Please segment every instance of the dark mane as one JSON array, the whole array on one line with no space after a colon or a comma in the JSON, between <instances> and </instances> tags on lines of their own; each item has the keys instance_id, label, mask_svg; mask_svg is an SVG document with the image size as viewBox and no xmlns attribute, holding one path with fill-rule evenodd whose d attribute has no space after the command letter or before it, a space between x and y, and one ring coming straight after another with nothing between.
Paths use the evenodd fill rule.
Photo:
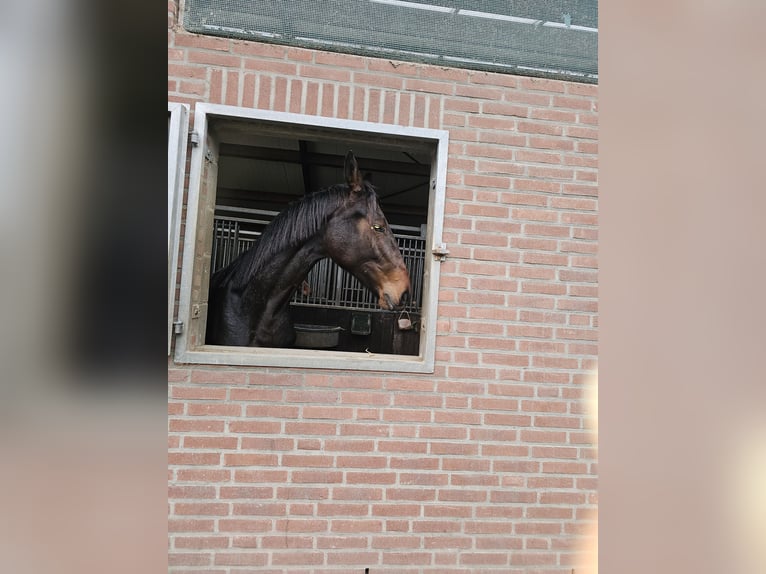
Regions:
<instances>
[{"instance_id":1,"label":"dark mane","mask_svg":"<svg viewBox=\"0 0 766 574\"><path fill-rule=\"evenodd\" d=\"M214 274L211 285L216 287L230 282L234 286L242 286L262 268L265 262L272 260L280 251L298 246L317 234L333 213L348 200L350 191L347 184L338 184L305 196L299 200L292 202L267 225L256 244L225 268L220 270ZM377 196L373 186L365 180L362 191L356 193L366 196L369 214Z\"/></svg>"}]
</instances>

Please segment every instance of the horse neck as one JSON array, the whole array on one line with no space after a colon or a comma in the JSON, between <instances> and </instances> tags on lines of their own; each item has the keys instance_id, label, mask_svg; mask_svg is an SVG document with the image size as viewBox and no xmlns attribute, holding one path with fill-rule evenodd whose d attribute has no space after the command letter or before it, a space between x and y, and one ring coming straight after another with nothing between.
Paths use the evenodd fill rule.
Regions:
<instances>
[{"instance_id":1,"label":"horse neck","mask_svg":"<svg viewBox=\"0 0 766 574\"><path fill-rule=\"evenodd\" d=\"M321 247L321 241L315 240L315 237L310 237L299 245L287 246L277 250L269 249L268 260L260 262L256 272L252 273L249 278L240 277L232 286L243 293L242 301L249 316L264 319L284 311L294 291L301 283L314 263L327 255ZM257 250L264 246L259 245Z\"/></svg>"},{"instance_id":2,"label":"horse neck","mask_svg":"<svg viewBox=\"0 0 766 574\"><path fill-rule=\"evenodd\" d=\"M296 247L279 251L262 267L259 282L263 291L269 293L274 297L278 293L285 293L290 294L306 277L313 264L325 256L324 250L319 247L318 242L310 240Z\"/></svg>"},{"instance_id":3,"label":"horse neck","mask_svg":"<svg viewBox=\"0 0 766 574\"><path fill-rule=\"evenodd\" d=\"M312 264L326 255L322 251L320 237L327 221L335 210L343 203L347 194L344 186L334 186L321 192L304 197L301 201L292 204L275 219L265 230L257 246L249 252L231 277L231 283L236 289L243 290L259 283L269 283L265 291L270 292L276 282L300 283ZM280 275L289 275L283 281Z\"/></svg>"}]
</instances>

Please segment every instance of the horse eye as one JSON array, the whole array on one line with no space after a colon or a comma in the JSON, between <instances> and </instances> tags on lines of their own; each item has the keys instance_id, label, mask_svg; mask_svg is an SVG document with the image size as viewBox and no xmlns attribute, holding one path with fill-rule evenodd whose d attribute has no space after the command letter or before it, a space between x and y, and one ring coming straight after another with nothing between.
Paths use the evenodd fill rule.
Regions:
<instances>
[{"instance_id":1,"label":"horse eye","mask_svg":"<svg viewBox=\"0 0 766 574\"><path fill-rule=\"evenodd\" d=\"M380 232L384 231L384 227L381 227L383 226L376 224L374 224L370 227L376 231Z\"/></svg>"}]
</instances>

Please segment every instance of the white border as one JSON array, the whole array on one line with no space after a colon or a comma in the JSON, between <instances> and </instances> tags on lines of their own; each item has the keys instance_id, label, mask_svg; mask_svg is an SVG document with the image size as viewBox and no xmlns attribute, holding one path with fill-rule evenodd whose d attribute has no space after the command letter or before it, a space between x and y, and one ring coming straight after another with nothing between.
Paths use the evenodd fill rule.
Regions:
<instances>
[{"instance_id":1,"label":"white border","mask_svg":"<svg viewBox=\"0 0 766 574\"><path fill-rule=\"evenodd\" d=\"M188 104L168 102L169 121L168 134L168 301L168 356L170 356L173 325L173 316L179 255L179 246L184 178L186 165L187 139L189 120L189 108Z\"/></svg>"},{"instance_id":2,"label":"white border","mask_svg":"<svg viewBox=\"0 0 766 574\"><path fill-rule=\"evenodd\" d=\"M195 105L194 130L199 138L199 145L192 148L191 167L179 306L179 318L186 326L176 341L175 362L182 363L277 367L285 367L429 373L434 372L436 323L440 269L440 261L430 255L430 248L442 242L442 237L449 135L446 130L409 127L269 111L216 104L199 103ZM371 135L380 134L399 136L436 144L437 148L431 179L432 191L429 203L429 231L425 267L423 312L421 320L420 356L294 349L206 346L189 350L187 332L191 319L191 297L201 179L207 138L208 116L236 119L248 119L336 130L353 131Z\"/></svg>"}]
</instances>

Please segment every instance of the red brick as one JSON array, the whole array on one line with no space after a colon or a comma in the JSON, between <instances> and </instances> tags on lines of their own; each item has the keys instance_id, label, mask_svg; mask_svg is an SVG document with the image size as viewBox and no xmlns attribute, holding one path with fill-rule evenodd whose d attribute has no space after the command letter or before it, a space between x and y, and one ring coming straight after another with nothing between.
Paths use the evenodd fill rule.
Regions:
<instances>
[{"instance_id":1,"label":"red brick","mask_svg":"<svg viewBox=\"0 0 766 574\"><path fill-rule=\"evenodd\" d=\"M333 532L346 532L350 533L367 532L371 533L376 532L382 532L382 521L377 519L361 520L334 520L331 522L330 529Z\"/></svg>"},{"instance_id":2,"label":"red brick","mask_svg":"<svg viewBox=\"0 0 766 574\"><path fill-rule=\"evenodd\" d=\"M455 89L453 82L440 82L410 78L405 80L404 88L409 91L433 93L438 94L451 95Z\"/></svg>"},{"instance_id":3,"label":"red brick","mask_svg":"<svg viewBox=\"0 0 766 574\"><path fill-rule=\"evenodd\" d=\"M482 105L482 114L490 114L505 116L511 116L523 118L528 117L529 108L524 105L519 105L503 102L484 102Z\"/></svg>"},{"instance_id":4,"label":"red brick","mask_svg":"<svg viewBox=\"0 0 766 574\"><path fill-rule=\"evenodd\" d=\"M595 105L595 101L590 99L576 97L560 96L554 96L553 101L553 107L580 110L593 110Z\"/></svg>"},{"instance_id":5,"label":"red brick","mask_svg":"<svg viewBox=\"0 0 766 574\"><path fill-rule=\"evenodd\" d=\"M585 463L573 462L562 462L559 461L555 462L542 462L542 473L569 474L583 474L587 472L587 466Z\"/></svg>"},{"instance_id":6,"label":"red brick","mask_svg":"<svg viewBox=\"0 0 766 574\"><path fill-rule=\"evenodd\" d=\"M340 424L340 435L347 436L363 436L386 437L390 436L390 426L383 424L364 423L356 424L347 424ZM329 433L313 433L316 434L336 434L333 432Z\"/></svg>"},{"instance_id":7,"label":"red brick","mask_svg":"<svg viewBox=\"0 0 766 574\"><path fill-rule=\"evenodd\" d=\"M170 485L168 489L168 499L210 499L216 497L216 489L212 486L198 486L186 485L180 486L174 485Z\"/></svg>"},{"instance_id":8,"label":"red brick","mask_svg":"<svg viewBox=\"0 0 766 574\"><path fill-rule=\"evenodd\" d=\"M281 465L288 467L325 467L325 468L333 466L333 457L331 456L318 454L282 454Z\"/></svg>"},{"instance_id":9,"label":"red brick","mask_svg":"<svg viewBox=\"0 0 766 574\"><path fill-rule=\"evenodd\" d=\"M581 505L586 502L586 497L585 493L579 492L545 492L540 494L540 504L562 504Z\"/></svg>"},{"instance_id":10,"label":"red brick","mask_svg":"<svg viewBox=\"0 0 766 574\"><path fill-rule=\"evenodd\" d=\"M572 227L572 237L579 239L590 239L594 240L598 239L598 229L591 227ZM575 214L568 217L569 220L578 219L580 221L571 221L568 223L592 226L597 223L597 217L591 214L585 214L579 215Z\"/></svg>"},{"instance_id":11,"label":"red brick","mask_svg":"<svg viewBox=\"0 0 766 574\"><path fill-rule=\"evenodd\" d=\"M282 401L284 396L284 391L280 389L243 388L232 388L230 391L230 398L234 401L263 401L267 402Z\"/></svg>"},{"instance_id":12,"label":"red brick","mask_svg":"<svg viewBox=\"0 0 766 574\"><path fill-rule=\"evenodd\" d=\"M332 419L336 420L351 419L354 417L354 410L349 407L314 406L303 407L303 417L307 419Z\"/></svg>"},{"instance_id":13,"label":"red brick","mask_svg":"<svg viewBox=\"0 0 766 574\"><path fill-rule=\"evenodd\" d=\"M346 473L346 483L349 484L394 484L396 481L396 473L390 472L370 472L350 471Z\"/></svg>"},{"instance_id":14,"label":"red brick","mask_svg":"<svg viewBox=\"0 0 766 574\"><path fill-rule=\"evenodd\" d=\"M439 467L439 459L435 457L424 457L420 456L416 458L406 457L398 457L392 456L388 466L392 469L423 470L437 470ZM381 468L386 468L384 464Z\"/></svg>"},{"instance_id":15,"label":"red brick","mask_svg":"<svg viewBox=\"0 0 766 574\"><path fill-rule=\"evenodd\" d=\"M228 39L202 35L184 33L175 35L175 46L181 47L205 49L223 51L229 51L232 41Z\"/></svg>"},{"instance_id":16,"label":"red brick","mask_svg":"<svg viewBox=\"0 0 766 574\"><path fill-rule=\"evenodd\" d=\"M184 448L219 449L237 449L238 441L237 437L224 436L215 436L211 437L203 436L183 436L183 442Z\"/></svg>"},{"instance_id":17,"label":"red brick","mask_svg":"<svg viewBox=\"0 0 766 574\"><path fill-rule=\"evenodd\" d=\"M547 522L539 522L525 521L525 522L514 524L514 533L522 535L529 534L560 534L562 531L562 524L560 521L551 523Z\"/></svg>"},{"instance_id":18,"label":"red brick","mask_svg":"<svg viewBox=\"0 0 766 574\"><path fill-rule=\"evenodd\" d=\"M206 483L213 482L227 482L231 479L231 474L229 470L221 469L179 469L177 472L177 480L181 482L187 481L192 482L202 482Z\"/></svg>"},{"instance_id":19,"label":"red brick","mask_svg":"<svg viewBox=\"0 0 766 574\"><path fill-rule=\"evenodd\" d=\"M299 80L292 80L290 83L290 95L289 106L288 108L291 113L301 113L303 87L303 83Z\"/></svg>"},{"instance_id":20,"label":"red brick","mask_svg":"<svg viewBox=\"0 0 766 574\"><path fill-rule=\"evenodd\" d=\"M281 59L285 58L286 50L284 46L277 45L258 42L239 40L232 40L232 51L235 53L250 56L259 56L267 58L274 58Z\"/></svg>"},{"instance_id":21,"label":"red brick","mask_svg":"<svg viewBox=\"0 0 766 574\"><path fill-rule=\"evenodd\" d=\"M523 281L521 285L521 289L523 293L535 293L551 295L562 295L566 293L566 286L556 283L550 283L527 281Z\"/></svg>"},{"instance_id":22,"label":"red brick","mask_svg":"<svg viewBox=\"0 0 766 574\"><path fill-rule=\"evenodd\" d=\"M535 552L531 553L517 552L512 553L510 561L512 565L555 565L557 562L556 554L552 552Z\"/></svg>"},{"instance_id":23,"label":"red brick","mask_svg":"<svg viewBox=\"0 0 766 574\"><path fill-rule=\"evenodd\" d=\"M180 553L168 552L168 566L175 566L181 565L186 566L206 566L210 564L211 555L208 553L194 553L186 552Z\"/></svg>"},{"instance_id":24,"label":"red brick","mask_svg":"<svg viewBox=\"0 0 766 574\"><path fill-rule=\"evenodd\" d=\"M168 523L168 532L191 532L196 533L209 532L213 532L215 523L213 519L169 518Z\"/></svg>"},{"instance_id":25,"label":"red brick","mask_svg":"<svg viewBox=\"0 0 766 574\"><path fill-rule=\"evenodd\" d=\"M511 147L503 145L483 144L465 144L465 154L474 157L480 157L484 159L490 158L511 160L512 159L518 159L517 155L524 152L518 151L514 151Z\"/></svg>"},{"instance_id":26,"label":"red brick","mask_svg":"<svg viewBox=\"0 0 766 574\"><path fill-rule=\"evenodd\" d=\"M372 548L391 549L409 549L420 548L421 542L419 537L411 536L381 535L381 536L372 536L371 546Z\"/></svg>"},{"instance_id":27,"label":"red brick","mask_svg":"<svg viewBox=\"0 0 766 574\"><path fill-rule=\"evenodd\" d=\"M412 565L425 565L430 563L432 557L430 553L426 552L412 552L412 551L404 553L390 552L391 551L383 553L383 564Z\"/></svg>"},{"instance_id":28,"label":"red brick","mask_svg":"<svg viewBox=\"0 0 766 574\"><path fill-rule=\"evenodd\" d=\"M191 383L217 383L229 385L244 384L245 380L245 373L240 371L222 370L204 370L196 369L191 372Z\"/></svg>"},{"instance_id":29,"label":"red brick","mask_svg":"<svg viewBox=\"0 0 766 574\"><path fill-rule=\"evenodd\" d=\"M464 552L460 554L460 565L487 565L502 566L508 564L509 557L509 553L505 552L498 553L482 552Z\"/></svg>"},{"instance_id":30,"label":"red brick","mask_svg":"<svg viewBox=\"0 0 766 574\"><path fill-rule=\"evenodd\" d=\"M215 565L232 566L263 566L267 564L268 556L266 553L256 553L252 551L245 553L234 553L228 552L224 553L220 552L216 553L214 561Z\"/></svg>"},{"instance_id":31,"label":"red brick","mask_svg":"<svg viewBox=\"0 0 766 574\"><path fill-rule=\"evenodd\" d=\"M518 150L514 152L514 157L517 161L535 163L558 164L562 164L562 157L560 153L533 151ZM556 192L560 186L556 183ZM553 182L549 182L549 185L553 186ZM516 188L520 190L525 188Z\"/></svg>"},{"instance_id":32,"label":"red brick","mask_svg":"<svg viewBox=\"0 0 766 574\"><path fill-rule=\"evenodd\" d=\"M337 118L346 119L350 117L351 110L350 109L350 101L351 87L344 85L337 86Z\"/></svg>"},{"instance_id":33,"label":"red brick","mask_svg":"<svg viewBox=\"0 0 766 574\"><path fill-rule=\"evenodd\" d=\"M225 422L221 420L195 419L194 420L174 419L169 419L169 432L192 432L196 431L205 432L223 432L225 428Z\"/></svg>"},{"instance_id":34,"label":"red brick","mask_svg":"<svg viewBox=\"0 0 766 574\"><path fill-rule=\"evenodd\" d=\"M594 168L594 169L598 167L598 158L579 155L571 155L567 154L564 158L564 164L573 166L590 168Z\"/></svg>"},{"instance_id":35,"label":"red brick","mask_svg":"<svg viewBox=\"0 0 766 574\"><path fill-rule=\"evenodd\" d=\"M258 385L263 387L270 386L283 386L296 387L302 385L304 379L302 374L262 373L264 372L254 372L249 374L247 382L252 385Z\"/></svg>"},{"instance_id":36,"label":"red brick","mask_svg":"<svg viewBox=\"0 0 766 574\"><path fill-rule=\"evenodd\" d=\"M571 507L533 507L527 509L527 517L533 519L542 518L572 520L574 512Z\"/></svg>"},{"instance_id":37,"label":"red brick","mask_svg":"<svg viewBox=\"0 0 766 574\"><path fill-rule=\"evenodd\" d=\"M229 423L229 430L234 433L246 433L269 434L274 434L281 433L282 423L273 421L233 421Z\"/></svg>"},{"instance_id":38,"label":"red brick","mask_svg":"<svg viewBox=\"0 0 766 574\"><path fill-rule=\"evenodd\" d=\"M383 409L382 418L384 421L405 422L430 422L431 418L431 411L414 409L398 409L390 408L388 409Z\"/></svg>"},{"instance_id":39,"label":"red brick","mask_svg":"<svg viewBox=\"0 0 766 574\"><path fill-rule=\"evenodd\" d=\"M578 359L562 357L546 357L538 356L533 358L532 365L535 367L557 369L578 369Z\"/></svg>"},{"instance_id":40,"label":"red brick","mask_svg":"<svg viewBox=\"0 0 766 574\"><path fill-rule=\"evenodd\" d=\"M546 108L531 108L529 115L529 119L548 120L565 124L570 123L575 123L578 117L577 113L572 111Z\"/></svg>"},{"instance_id":41,"label":"red brick","mask_svg":"<svg viewBox=\"0 0 766 574\"><path fill-rule=\"evenodd\" d=\"M276 111L286 111L287 109L288 80L282 76L276 76L274 82L273 109Z\"/></svg>"},{"instance_id":42,"label":"red brick","mask_svg":"<svg viewBox=\"0 0 766 574\"><path fill-rule=\"evenodd\" d=\"M595 97L598 95L598 85L594 84L590 84L578 83L571 82L566 84L566 93L572 94Z\"/></svg>"},{"instance_id":43,"label":"red brick","mask_svg":"<svg viewBox=\"0 0 766 574\"><path fill-rule=\"evenodd\" d=\"M507 146L524 147L527 145L527 136L522 134L490 131L482 131L478 133L478 141L482 143L493 144L499 144Z\"/></svg>"},{"instance_id":44,"label":"red brick","mask_svg":"<svg viewBox=\"0 0 766 574\"><path fill-rule=\"evenodd\" d=\"M377 563L378 555L376 552L327 552L327 564L359 565L360 566L372 563Z\"/></svg>"},{"instance_id":45,"label":"red brick","mask_svg":"<svg viewBox=\"0 0 766 574\"><path fill-rule=\"evenodd\" d=\"M568 140L557 138L535 137L529 137L528 141L529 143L529 147L536 149L546 149L568 151L572 151L575 147L574 142Z\"/></svg>"},{"instance_id":46,"label":"red brick","mask_svg":"<svg viewBox=\"0 0 766 574\"><path fill-rule=\"evenodd\" d=\"M377 451L380 452L405 453L420 453L425 454L428 450L428 444L425 442L417 442L410 440L382 440L378 442ZM368 450L372 450L372 444Z\"/></svg>"},{"instance_id":47,"label":"red brick","mask_svg":"<svg viewBox=\"0 0 766 574\"><path fill-rule=\"evenodd\" d=\"M412 531L418 533L446 533L459 532L461 529L459 522L452 520L421 520L423 519L413 522L412 527Z\"/></svg>"},{"instance_id":48,"label":"red brick","mask_svg":"<svg viewBox=\"0 0 766 574\"><path fill-rule=\"evenodd\" d=\"M383 494L383 490L380 488L364 487L349 487L337 486L332 489L332 498L335 500L350 500L354 501L365 500L371 501L382 500Z\"/></svg>"},{"instance_id":49,"label":"red brick","mask_svg":"<svg viewBox=\"0 0 766 574\"><path fill-rule=\"evenodd\" d=\"M240 74L239 72L227 72L226 91L225 103L228 105L237 105L241 104L239 96Z\"/></svg>"},{"instance_id":50,"label":"red brick","mask_svg":"<svg viewBox=\"0 0 766 574\"><path fill-rule=\"evenodd\" d=\"M593 128L584 127L576 126L567 126L565 132L566 135L570 137L577 138L596 140L598 139L598 130Z\"/></svg>"},{"instance_id":51,"label":"red brick","mask_svg":"<svg viewBox=\"0 0 766 574\"><path fill-rule=\"evenodd\" d=\"M272 487L234 486L220 486L220 499L240 499L244 498L253 499L267 499L273 497L274 491Z\"/></svg>"},{"instance_id":52,"label":"red brick","mask_svg":"<svg viewBox=\"0 0 766 574\"><path fill-rule=\"evenodd\" d=\"M459 471L482 472L488 472L490 469L490 460L467 458L444 458L442 462L442 469L446 471Z\"/></svg>"},{"instance_id":53,"label":"red brick","mask_svg":"<svg viewBox=\"0 0 766 574\"><path fill-rule=\"evenodd\" d=\"M236 501L232 506L232 515L239 516L245 515L250 516L284 516L286 513L286 504L279 502L238 503Z\"/></svg>"},{"instance_id":54,"label":"red brick","mask_svg":"<svg viewBox=\"0 0 766 574\"><path fill-rule=\"evenodd\" d=\"M211 503L207 502L203 503L185 503L177 502L174 506L175 515L205 515L224 516L229 514L229 505L226 503Z\"/></svg>"},{"instance_id":55,"label":"red brick","mask_svg":"<svg viewBox=\"0 0 766 574\"><path fill-rule=\"evenodd\" d=\"M266 109L270 108L271 94L271 90L273 82L271 77L267 76L259 76L259 93L256 102L256 107Z\"/></svg>"},{"instance_id":56,"label":"red brick","mask_svg":"<svg viewBox=\"0 0 766 574\"><path fill-rule=\"evenodd\" d=\"M229 537L215 536L202 537L196 536L176 536L174 539L174 548L195 549L220 548L228 548L229 544Z\"/></svg>"},{"instance_id":57,"label":"red brick","mask_svg":"<svg viewBox=\"0 0 766 574\"><path fill-rule=\"evenodd\" d=\"M567 412L567 403L562 401L537 401L525 400L521 402L521 409L526 412L554 412L563 413Z\"/></svg>"},{"instance_id":58,"label":"red brick","mask_svg":"<svg viewBox=\"0 0 766 574\"><path fill-rule=\"evenodd\" d=\"M502 444L498 445L494 444L482 444L481 451L482 456L520 457L523 458L528 456L529 452L529 447L524 445Z\"/></svg>"},{"instance_id":59,"label":"red brick","mask_svg":"<svg viewBox=\"0 0 766 574\"><path fill-rule=\"evenodd\" d=\"M504 549L508 550L512 549L517 550L522 548L523 542L520 538L514 537L491 537L484 536L476 538L476 549L481 550Z\"/></svg>"},{"instance_id":60,"label":"red brick","mask_svg":"<svg viewBox=\"0 0 766 574\"><path fill-rule=\"evenodd\" d=\"M350 536L318 536L312 539L316 541L316 547L319 549L328 549L349 548L366 549L368 546L368 542L367 537L361 536L354 537Z\"/></svg>"},{"instance_id":61,"label":"red brick","mask_svg":"<svg viewBox=\"0 0 766 574\"><path fill-rule=\"evenodd\" d=\"M369 505L365 503L351 503L329 502L323 503L321 502L316 504L316 510L317 516L366 516L369 512Z\"/></svg>"},{"instance_id":62,"label":"red brick","mask_svg":"<svg viewBox=\"0 0 766 574\"><path fill-rule=\"evenodd\" d=\"M200 64L225 68L239 68L242 62L241 57L234 55L222 53L199 51L194 50L187 52L187 61L191 63Z\"/></svg>"},{"instance_id":63,"label":"red brick","mask_svg":"<svg viewBox=\"0 0 766 574\"><path fill-rule=\"evenodd\" d=\"M551 383L567 384L571 382L571 375L567 372L562 372L542 371L531 369L529 369L524 372L524 380L528 382ZM553 395L545 395L548 396L558 396L554 393ZM554 391L558 392L555 388Z\"/></svg>"},{"instance_id":64,"label":"red brick","mask_svg":"<svg viewBox=\"0 0 766 574\"><path fill-rule=\"evenodd\" d=\"M278 464L278 455L265 453L230 453L224 454L224 464L227 466L274 466Z\"/></svg>"},{"instance_id":65,"label":"red brick","mask_svg":"<svg viewBox=\"0 0 766 574\"><path fill-rule=\"evenodd\" d=\"M319 483L323 484L338 483L342 482L343 474L341 471L327 470L311 470L307 471L292 471L292 482L297 483Z\"/></svg>"},{"instance_id":66,"label":"red brick","mask_svg":"<svg viewBox=\"0 0 766 574\"><path fill-rule=\"evenodd\" d=\"M197 399L222 400L226 398L227 390L226 388L216 387L182 387L174 386L171 391L171 396L176 399L189 399L193 400Z\"/></svg>"},{"instance_id":67,"label":"red brick","mask_svg":"<svg viewBox=\"0 0 766 574\"><path fill-rule=\"evenodd\" d=\"M242 415L242 408L238 405L214 403L188 403L186 410L186 414L193 416L226 416L237 417Z\"/></svg>"},{"instance_id":68,"label":"red brick","mask_svg":"<svg viewBox=\"0 0 766 574\"><path fill-rule=\"evenodd\" d=\"M322 88L322 107L321 114L325 116L330 117L334 115L335 103L335 86L331 84L324 84Z\"/></svg>"},{"instance_id":69,"label":"red brick","mask_svg":"<svg viewBox=\"0 0 766 574\"><path fill-rule=\"evenodd\" d=\"M365 405L370 406L387 406L391 404L391 395L388 393L377 393L365 392L347 391L340 394L340 403L345 404Z\"/></svg>"}]
</instances>

